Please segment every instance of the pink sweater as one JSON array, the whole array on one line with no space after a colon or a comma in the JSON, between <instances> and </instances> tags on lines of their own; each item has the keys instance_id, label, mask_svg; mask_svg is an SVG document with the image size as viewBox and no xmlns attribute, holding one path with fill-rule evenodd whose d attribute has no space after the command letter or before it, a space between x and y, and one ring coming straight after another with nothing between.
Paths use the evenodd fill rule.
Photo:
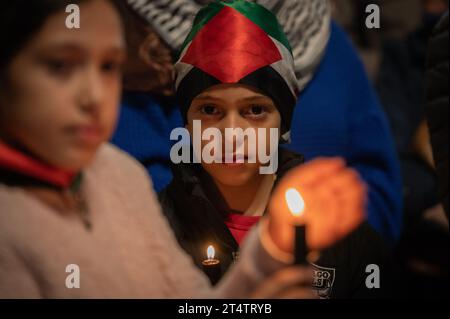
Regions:
<instances>
[{"instance_id":1,"label":"pink sweater","mask_svg":"<svg viewBox=\"0 0 450 319\"><path fill-rule=\"evenodd\" d=\"M110 145L103 145L90 167L86 169L83 184L90 212L93 229L89 232L83 225L80 218L72 214L60 214L19 188L13 188L0 184L0 298L193 298L220 297L245 298L261 280L284 265L271 257L262 246L259 239L258 227L250 233L241 253L240 260L216 289L212 289L203 273L197 269L178 244L161 211L146 171L130 157ZM67 268L70 264L78 264L80 272L80 288L66 288Z\"/></svg>"}]
</instances>

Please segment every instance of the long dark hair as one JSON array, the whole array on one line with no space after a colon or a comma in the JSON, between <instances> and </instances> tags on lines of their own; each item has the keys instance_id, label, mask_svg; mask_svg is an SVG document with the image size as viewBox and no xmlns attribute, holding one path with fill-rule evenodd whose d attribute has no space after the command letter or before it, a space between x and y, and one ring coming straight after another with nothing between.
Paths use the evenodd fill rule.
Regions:
<instances>
[{"instance_id":1,"label":"long dark hair","mask_svg":"<svg viewBox=\"0 0 450 319\"><path fill-rule=\"evenodd\" d=\"M1 42L0 57L0 78L5 72L7 67L13 58L30 40L40 29L43 25L48 17L64 9L70 4L79 4L88 0L7 0L5 1L0 1L0 38ZM117 6L116 1L111 1L112 4Z\"/></svg>"}]
</instances>

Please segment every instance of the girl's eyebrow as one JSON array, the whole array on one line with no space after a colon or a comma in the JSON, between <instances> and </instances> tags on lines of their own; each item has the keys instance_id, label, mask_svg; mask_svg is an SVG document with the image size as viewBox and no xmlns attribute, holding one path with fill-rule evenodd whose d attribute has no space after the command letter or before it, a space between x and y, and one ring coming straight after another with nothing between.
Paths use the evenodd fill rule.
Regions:
<instances>
[{"instance_id":1,"label":"girl's eyebrow","mask_svg":"<svg viewBox=\"0 0 450 319\"><path fill-rule=\"evenodd\" d=\"M220 101L223 99L209 95L200 95L195 98L195 100L215 100Z\"/></svg>"},{"instance_id":2,"label":"girl's eyebrow","mask_svg":"<svg viewBox=\"0 0 450 319\"><path fill-rule=\"evenodd\" d=\"M259 101L264 100L268 102L271 102L271 100L270 98L263 95L254 95L256 96L252 96L241 99L241 101L249 102L252 101Z\"/></svg>"},{"instance_id":3,"label":"girl's eyebrow","mask_svg":"<svg viewBox=\"0 0 450 319\"><path fill-rule=\"evenodd\" d=\"M107 50L107 54L108 54L121 59L126 60L127 56L127 53L125 49L117 47L112 47Z\"/></svg>"},{"instance_id":4,"label":"girl's eyebrow","mask_svg":"<svg viewBox=\"0 0 450 319\"><path fill-rule=\"evenodd\" d=\"M72 43L56 43L54 44L50 44L44 47L41 51L45 52L58 53L76 53L80 54L87 53L88 50L81 45L76 44ZM119 46L111 46L103 50L107 52L114 54L125 54L125 50L123 47Z\"/></svg>"}]
</instances>

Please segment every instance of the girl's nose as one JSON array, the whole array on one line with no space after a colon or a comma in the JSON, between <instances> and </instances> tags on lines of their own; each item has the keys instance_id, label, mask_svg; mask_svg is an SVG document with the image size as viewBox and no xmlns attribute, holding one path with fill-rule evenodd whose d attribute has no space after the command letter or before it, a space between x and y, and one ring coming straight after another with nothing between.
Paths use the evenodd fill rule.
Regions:
<instances>
[{"instance_id":1,"label":"girl's nose","mask_svg":"<svg viewBox=\"0 0 450 319\"><path fill-rule=\"evenodd\" d=\"M81 84L81 89L79 92L79 104L81 109L86 112L93 113L97 112L99 107L101 104L105 94L101 77L100 71L93 67L87 69L85 75Z\"/></svg>"},{"instance_id":2,"label":"girl's nose","mask_svg":"<svg viewBox=\"0 0 450 319\"><path fill-rule=\"evenodd\" d=\"M232 149L235 151L239 149L245 142L245 137L243 133L247 128L247 123L243 117L237 112L230 112L223 118L220 125L220 129L222 134L225 148L228 144L228 149Z\"/></svg>"}]
</instances>

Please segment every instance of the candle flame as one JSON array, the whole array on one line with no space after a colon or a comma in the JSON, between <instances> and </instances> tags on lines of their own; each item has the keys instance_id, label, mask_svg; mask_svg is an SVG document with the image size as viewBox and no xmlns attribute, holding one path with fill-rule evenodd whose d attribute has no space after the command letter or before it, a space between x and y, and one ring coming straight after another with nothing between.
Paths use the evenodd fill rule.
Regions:
<instances>
[{"instance_id":1,"label":"candle flame","mask_svg":"<svg viewBox=\"0 0 450 319\"><path fill-rule=\"evenodd\" d=\"M211 244L209 247L208 245L207 251L207 255L208 259L214 259L215 255L215 250L213 246Z\"/></svg>"},{"instance_id":2,"label":"candle flame","mask_svg":"<svg viewBox=\"0 0 450 319\"><path fill-rule=\"evenodd\" d=\"M287 202L287 204L289 209L294 216L298 217L302 215L305 208L305 203L301 195L296 189L292 188L291 188L286 191L285 197Z\"/></svg>"}]
</instances>

